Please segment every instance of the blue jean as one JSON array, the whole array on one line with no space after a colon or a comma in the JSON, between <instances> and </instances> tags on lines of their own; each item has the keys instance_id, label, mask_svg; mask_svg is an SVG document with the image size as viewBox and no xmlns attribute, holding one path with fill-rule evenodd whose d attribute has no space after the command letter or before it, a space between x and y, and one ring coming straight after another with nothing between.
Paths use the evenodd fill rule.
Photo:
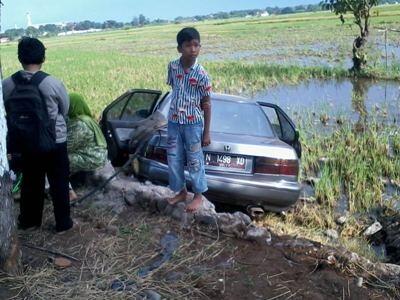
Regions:
<instances>
[{"instance_id":1,"label":"blue jean","mask_svg":"<svg viewBox=\"0 0 400 300\"><path fill-rule=\"evenodd\" d=\"M208 190L205 175L204 162L204 158L201 144L202 140L203 127L203 123L189 124L180 124L172 122L168 122L168 155L169 177L169 186L174 192L178 192L186 187L184 171L185 163L187 161L187 167L190 177L193 193L203 193Z\"/></svg>"}]
</instances>

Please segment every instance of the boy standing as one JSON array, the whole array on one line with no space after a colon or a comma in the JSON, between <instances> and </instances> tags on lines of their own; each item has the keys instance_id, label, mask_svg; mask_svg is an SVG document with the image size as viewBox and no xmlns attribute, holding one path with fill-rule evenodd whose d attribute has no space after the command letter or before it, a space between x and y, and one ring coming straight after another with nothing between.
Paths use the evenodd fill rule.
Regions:
<instances>
[{"instance_id":1,"label":"boy standing","mask_svg":"<svg viewBox=\"0 0 400 300\"><path fill-rule=\"evenodd\" d=\"M4 102L9 109L10 117L19 116L12 120L23 124L23 119L30 120L39 120L34 128L44 128L49 131L50 141L48 151L43 149L31 151L37 146L26 139L20 148L23 179L21 188L20 213L18 220L19 229L33 229L41 227L44 202L45 180L46 174L50 184L50 192L53 203L57 232L62 232L69 229L74 225L70 216L69 191L68 185L69 179L69 165L66 142L67 134L65 119L69 108L69 98L63 83L54 77L40 71L45 59L45 48L41 41L35 38L23 37L18 44L18 57L23 69L2 81ZM34 118L33 115L38 116L33 109L34 104L43 109L39 112L46 113L46 118ZM26 92L34 89L39 91L40 98L30 98ZM18 116L16 111L21 112L21 100L30 110ZM9 139L14 140L21 137L13 134L12 128L9 128ZM24 91L24 99L17 91ZM44 136L44 130L39 132ZM35 131L34 136L39 133Z\"/></svg>"},{"instance_id":2,"label":"boy standing","mask_svg":"<svg viewBox=\"0 0 400 300\"><path fill-rule=\"evenodd\" d=\"M211 144L210 133L211 105L210 101L211 87L210 79L205 69L196 61L200 51L200 33L194 28L188 27L182 29L177 35L178 51L182 56L178 59L169 63L167 83L172 87L171 97L172 97L170 109L168 115L168 150L169 186L177 194L167 201L172 205L186 200L187 192L184 173L184 164L186 160L194 195L193 200L185 207L188 212L194 212L202 205L202 195L207 189L207 183L205 178L204 159L202 147Z\"/></svg>"}]
</instances>

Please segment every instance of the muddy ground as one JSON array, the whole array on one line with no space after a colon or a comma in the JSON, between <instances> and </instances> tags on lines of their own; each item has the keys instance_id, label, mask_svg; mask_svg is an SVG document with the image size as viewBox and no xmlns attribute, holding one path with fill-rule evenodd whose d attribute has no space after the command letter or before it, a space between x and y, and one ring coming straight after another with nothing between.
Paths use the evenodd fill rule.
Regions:
<instances>
[{"instance_id":1,"label":"muddy ground","mask_svg":"<svg viewBox=\"0 0 400 300\"><path fill-rule=\"evenodd\" d=\"M396 294L381 282L363 278L362 286L356 271L331 266L326 262L325 247L317 243L285 236L272 236L271 244L240 240L196 224L188 229L182 228L179 222L158 214L151 214L138 207L128 205L119 213L97 205L92 198L73 210L73 217L78 223L77 227L62 235L54 234L52 208L47 200L44 223L41 229L31 232L19 231L23 260L23 273L16 277L8 277L4 274L0 275L0 299L271 299L396 299ZM65 263L71 266L60 266L59 257L67 258ZM104 199L111 202L116 199Z\"/></svg>"}]
</instances>

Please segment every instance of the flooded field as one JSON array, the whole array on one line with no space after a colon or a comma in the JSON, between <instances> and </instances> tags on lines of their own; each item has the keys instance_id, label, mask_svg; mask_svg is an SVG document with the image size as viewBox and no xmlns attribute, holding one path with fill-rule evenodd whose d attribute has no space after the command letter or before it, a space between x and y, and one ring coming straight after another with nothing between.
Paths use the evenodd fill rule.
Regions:
<instances>
[{"instance_id":1,"label":"flooded field","mask_svg":"<svg viewBox=\"0 0 400 300\"><path fill-rule=\"evenodd\" d=\"M303 116L314 116L319 122L322 114L326 114L326 126L330 123L336 123L340 119L349 120L356 123L361 117L380 118L389 124L394 125L400 125L400 82L392 81L375 81L360 79L340 79L338 80L311 80L295 85L281 85L256 94L254 98L259 99L278 104L283 108L297 121L301 121Z\"/></svg>"}]
</instances>

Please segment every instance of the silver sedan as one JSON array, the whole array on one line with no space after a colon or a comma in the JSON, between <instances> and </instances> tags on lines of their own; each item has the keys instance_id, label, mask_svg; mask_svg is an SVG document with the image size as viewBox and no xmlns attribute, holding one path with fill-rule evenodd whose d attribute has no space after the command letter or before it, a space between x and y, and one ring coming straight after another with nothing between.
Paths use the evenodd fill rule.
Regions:
<instances>
[{"instance_id":1,"label":"silver sedan","mask_svg":"<svg viewBox=\"0 0 400 300\"><path fill-rule=\"evenodd\" d=\"M268 103L252 101L248 99L230 95L212 94L211 146L203 148L206 174L209 190L206 195L210 200L247 207L256 207L271 211L284 211L297 201L301 188L298 177L301 148L296 129L292 121L279 106ZM130 90L117 99L104 110L101 123L108 145L110 158L115 166L125 163L132 149L132 144L136 145L138 141L132 141L132 137L143 122L151 118L166 119L171 100L169 94L162 95L160 91L142 90ZM167 135L166 126L154 131L142 149L134 164L135 173L139 177L166 184L168 183L167 146ZM189 177L185 170L188 188L191 184Z\"/></svg>"}]
</instances>

